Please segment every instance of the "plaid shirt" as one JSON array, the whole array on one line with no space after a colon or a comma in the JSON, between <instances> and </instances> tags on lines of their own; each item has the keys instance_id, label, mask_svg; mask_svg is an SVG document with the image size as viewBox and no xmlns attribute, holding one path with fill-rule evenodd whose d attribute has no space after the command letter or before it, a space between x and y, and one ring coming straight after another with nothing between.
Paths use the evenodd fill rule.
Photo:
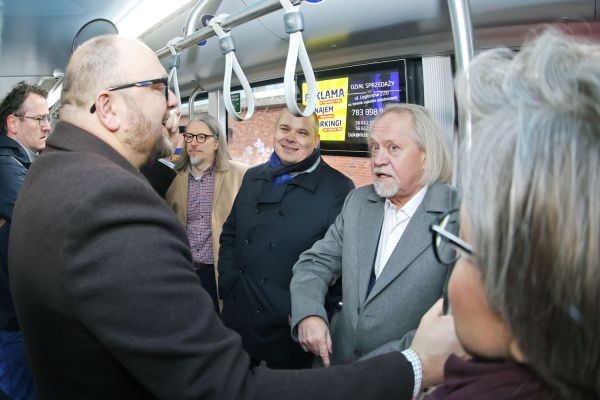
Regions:
<instances>
[{"instance_id":1,"label":"plaid shirt","mask_svg":"<svg viewBox=\"0 0 600 400\"><path fill-rule=\"evenodd\" d=\"M210 166L200 177L195 177L190 170L189 177L188 202L187 222L186 229L192 252L193 262L197 263L214 264L211 225L212 206L215 182L215 176L214 167Z\"/></svg>"}]
</instances>

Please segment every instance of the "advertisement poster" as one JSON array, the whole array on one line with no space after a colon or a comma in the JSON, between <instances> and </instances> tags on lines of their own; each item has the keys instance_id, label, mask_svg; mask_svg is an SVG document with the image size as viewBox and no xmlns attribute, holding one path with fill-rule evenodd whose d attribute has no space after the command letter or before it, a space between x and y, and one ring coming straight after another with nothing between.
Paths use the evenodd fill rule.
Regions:
<instances>
[{"instance_id":1,"label":"advertisement poster","mask_svg":"<svg viewBox=\"0 0 600 400\"><path fill-rule=\"evenodd\" d=\"M378 71L353 73L345 77L317 81L318 90L316 112L319 117L321 141L334 141L350 143L364 143L370 123L382 110L386 104L406 101L403 91L404 84L400 80L401 75L398 69L391 69ZM306 104L307 90L306 82L302 84L304 104Z\"/></svg>"},{"instance_id":2,"label":"advertisement poster","mask_svg":"<svg viewBox=\"0 0 600 400\"><path fill-rule=\"evenodd\" d=\"M348 97L347 96L349 78L341 78L317 81L317 102L315 112L319 119L319 127L320 139L323 141L344 141L346 137L346 126ZM304 103L306 106L307 90L307 86L304 82L302 86Z\"/></svg>"}]
</instances>

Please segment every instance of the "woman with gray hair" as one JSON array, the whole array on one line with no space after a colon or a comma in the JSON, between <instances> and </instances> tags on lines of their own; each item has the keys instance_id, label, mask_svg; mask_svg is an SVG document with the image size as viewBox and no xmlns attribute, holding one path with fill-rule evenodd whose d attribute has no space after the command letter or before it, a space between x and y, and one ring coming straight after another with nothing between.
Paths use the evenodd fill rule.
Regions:
<instances>
[{"instance_id":1,"label":"woman with gray hair","mask_svg":"<svg viewBox=\"0 0 600 400\"><path fill-rule=\"evenodd\" d=\"M458 337L465 349L473 358L467 361L452 356L446 363L444 384L431 395L432 399L600 399L600 160L600 45L568 37L554 31L547 31L516 54L509 50L496 50L477 56L470 70L470 93L466 89L467 81L464 75L458 81L459 101L462 107L471 111L474 123L470 162L464 171L464 193L460 217L445 216L440 224L432 226L437 254L447 264L458 259L449 284L449 293ZM443 228L461 218L461 238L454 237Z\"/></svg>"}]
</instances>

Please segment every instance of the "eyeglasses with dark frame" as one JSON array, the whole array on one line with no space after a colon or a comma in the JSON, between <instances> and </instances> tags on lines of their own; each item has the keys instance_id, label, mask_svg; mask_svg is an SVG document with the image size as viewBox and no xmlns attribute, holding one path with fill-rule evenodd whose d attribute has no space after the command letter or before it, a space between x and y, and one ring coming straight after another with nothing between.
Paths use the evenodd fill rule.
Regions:
<instances>
[{"instance_id":1,"label":"eyeglasses with dark frame","mask_svg":"<svg viewBox=\"0 0 600 400\"><path fill-rule=\"evenodd\" d=\"M29 116L17 114L12 114L16 117L17 117L22 120L25 119L29 119L37 121L40 127L44 127L44 124L50 125L51 124L51 120L49 115L45 114L46 115Z\"/></svg>"},{"instance_id":2,"label":"eyeglasses with dark frame","mask_svg":"<svg viewBox=\"0 0 600 400\"><path fill-rule=\"evenodd\" d=\"M167 104L169 100L169 77L163 77L149 80L145 80L137 82L125 84L108 88L104 90L111 91L115 91L129 88L134 87L146 87L162 83L164 86L164 92ZM94 113L96 109L95 102L90 109L90 113Z\"/></svg>"},{"instance_id":3,"label":"eyeglasses with dark frame","mask_svg":"<svg viewBox=\"0 0 600 400\"><path fill-rule=\"evenodd\" d=\"M186 143L192 143L194 139L195 138L198 143L205 143L208 137L215 137L215 135L207 134L200 134L184 133L183 136Z\"/></svg>"},{"instance_id":4,"label":"eyeglasses with dark frame","mask_svg":"<svg viewBox=\"0 0 600 400\"><path fill-rule=\"evenodd\" d=\"M453 209L441 215L436 222L431 225L430 228L432 235L433 247L436 258L442 264L450 266L454 264L459 259L459 250L469 255L475 255L474 247L454 234L459 231L459 209Z\"/></svg>"}]
</instances>

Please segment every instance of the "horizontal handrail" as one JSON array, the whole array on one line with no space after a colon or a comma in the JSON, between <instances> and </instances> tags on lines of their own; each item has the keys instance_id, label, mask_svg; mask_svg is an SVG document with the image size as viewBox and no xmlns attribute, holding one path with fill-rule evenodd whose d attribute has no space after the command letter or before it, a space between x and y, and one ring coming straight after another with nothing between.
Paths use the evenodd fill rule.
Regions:
<instances>
[{"instance_id":1,"label":"horizontal handrail","mask_svg":"<svg viewBox=\"0 0 600 400\"><path fill-rule=\"evenodd\" d=\"M276 11L283 8L279 0L262 0L234 13L223 19L221 26L223 30L228 31L234 27ZM216 36L216 34L212 27L208 26L200 29L191 35L187 36L176 44L175 50L179 52L200 42L211 37ZM163 47L154 53L160 58L168 57L171 53L168 47ZM303 0L291 0L295 5L300 4Z\"/></svg>"}]
</instances>

